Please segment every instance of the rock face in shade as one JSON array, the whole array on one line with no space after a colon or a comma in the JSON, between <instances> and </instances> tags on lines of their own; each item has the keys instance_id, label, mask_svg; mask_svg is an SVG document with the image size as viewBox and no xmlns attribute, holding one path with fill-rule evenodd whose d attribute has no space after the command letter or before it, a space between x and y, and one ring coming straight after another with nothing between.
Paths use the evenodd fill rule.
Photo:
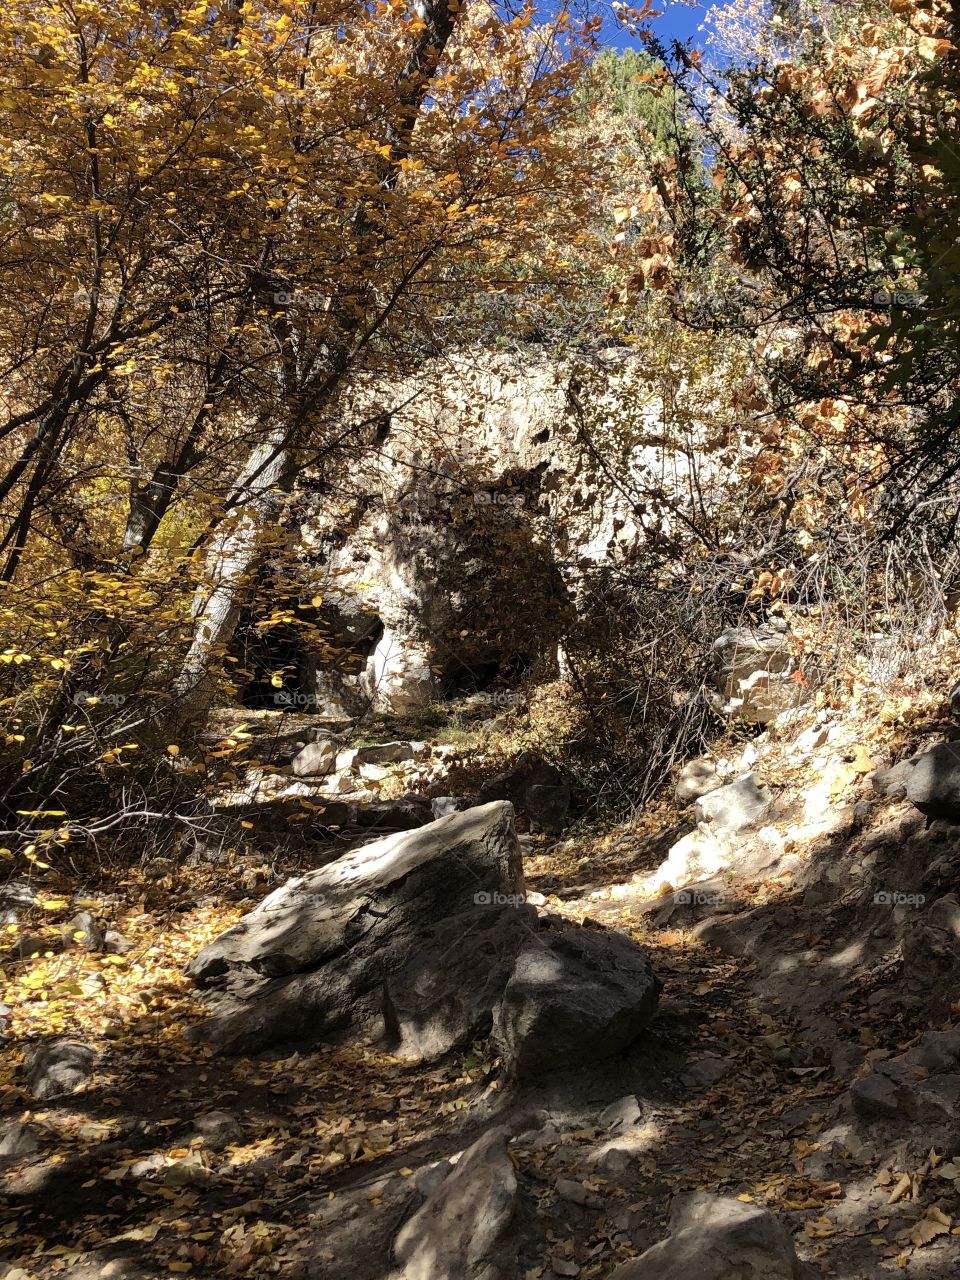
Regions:
<instances>
[{"instance_id":1,"label":"rock face in shade","mask_svg":"<svg viewBox=\"0 0 960 1280\"><path fill-rule=\"evenodd\" d=\"M815 1273L799 1261L790 1237L772 1214L758 1206L700 1192L676 1198L671 1211L669 1236L614 1272L611 1280L813 1280Z\"/></svg>"},{"instance_id":2,"label":"rock face in shade","mask_svg":"<svg viewBox=\"0 0 960 1280\"><path fill-rule=\"evenodd\" d=\"M507 1148L510 1130L499 1126L468 1148L438 1188L403 1226L394 1242L393 1255L401 1267L401 1280L468 1280L472 1277L514 1275L519 1242L510 1240L510 1229L517 1201L517 1179Z\"/></svg>"},{"instance_id":3,"label":"rock face in shade","mask_svg":"<svg viewBox=\"0 0 960 1280\"><path fill-rule=\"evenodd\" d=\"M642 949L621 935L582 929L553 917L541 917L524 899L523 869L510 804L502 801L476 807L373 842L316 871L289 881L196 956L186 971L203 990L212 1015L193 1035L226 1052L254 1052L272 1043L371 1036L402 1055L429 1062L481 1036L491 1036L509 1072L522 1077L578 1065L617 1053L638 1035L656 1007L660 986Z\"/></svg>"},{"instance_id":4,"label":"rock face in shade","mask_svg":"<svg viewBox=\"0 0 960 1280\"><path fill-rule=\"evenodd\" d=\"M934 747L906 764L910 771L905 780L905 796L912 804L929 818L941 818L960 823L960 742L945 742Z\"/></svg>"}]
</instances>

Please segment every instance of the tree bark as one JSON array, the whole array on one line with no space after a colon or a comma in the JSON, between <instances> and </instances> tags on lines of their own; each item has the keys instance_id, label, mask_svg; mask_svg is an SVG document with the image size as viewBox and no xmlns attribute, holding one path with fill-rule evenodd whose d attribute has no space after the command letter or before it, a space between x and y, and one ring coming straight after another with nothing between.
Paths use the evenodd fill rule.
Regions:
<instances>
[{"instance_id":1,"label":"tree bark","mask_svg":"<svg viewBox=\"0 0 960 1280\"><path fill-rule=\"evenodd\" d=\"M206 554L204 581L195 595L193 608L194 636L174 686L173 719L179 723L196 723L206 718L214 690L213 662L226 651L233 636L245 594L259 565L264 543L276 521L286 495L290 492L296 473L295 458L284 433L275 430L254 451L237 486L239 496L234 514L214 535Z\"/></svg>"}]
</instances>

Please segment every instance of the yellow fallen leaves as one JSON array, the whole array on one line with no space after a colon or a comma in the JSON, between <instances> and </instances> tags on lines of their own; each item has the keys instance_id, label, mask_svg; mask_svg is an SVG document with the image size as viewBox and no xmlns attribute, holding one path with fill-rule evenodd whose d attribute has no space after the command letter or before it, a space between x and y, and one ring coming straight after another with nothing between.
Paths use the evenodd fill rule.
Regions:
<instances>
[{"instance_id":1,"label":"yellow fallen leaves","mask_svg":"<svg viewBox=\"0 0 960 1280\"><path fill-rule=\"evenodd\" d=\"M813 1239L819 1239L828 1238L836 1233L838 1229L836 1224L825 1216L821 1216L806 1223L804 1227L804 1233L809 1237Z\"/></svg>"}]
</instances>

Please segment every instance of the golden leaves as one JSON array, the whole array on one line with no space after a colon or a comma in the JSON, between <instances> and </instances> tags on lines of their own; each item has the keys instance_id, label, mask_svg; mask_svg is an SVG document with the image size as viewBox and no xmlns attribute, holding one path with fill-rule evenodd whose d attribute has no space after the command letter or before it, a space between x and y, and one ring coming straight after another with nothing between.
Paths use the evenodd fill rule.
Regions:
<instances>
[{"instance_id":1,"label":"golden leaves","mask_svg":"<svg viewBox=\"0 0 960 1280\"><path fill-rule=\"evenodd\" d=\"M951 40L929 36L924 36L918 42L918 51L925 60L932 61L938 61L946 57L955 47Z\"/></svg>"}]
</instances>

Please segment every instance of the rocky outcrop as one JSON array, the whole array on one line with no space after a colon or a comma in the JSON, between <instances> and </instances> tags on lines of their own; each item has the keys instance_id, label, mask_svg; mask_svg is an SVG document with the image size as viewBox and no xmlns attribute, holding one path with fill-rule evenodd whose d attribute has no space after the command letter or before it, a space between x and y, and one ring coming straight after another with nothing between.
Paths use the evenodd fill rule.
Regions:
<instances>
[{"instance_id":1,"label":"rocky outcrop","mask_svg":"<svg viewBox=\"0 0 960 1280\"><path fill-rule=\"evenodd\" d=\"M554 662L559 641L573 629L590 574L628 561L644 544L648 529L660 540L677 530L677 498L686 491L695 464L698 484L709 481L719 496L734 479L713 463L710 449L693 462L691 448L714 427L691 425L680 443L665 436L659 393L643 360L621 347L563 360L467 349L426 365L406 384L356 386L342 410L354 421L358 447L350 465L349 504L319 477L307 476L295 504L303 597L318 602L307 652L273 661L264 651L261 668L298 666L303 688L257 689L276 705L281 697L335 718L346 709L405 714L456 691L509 687L532 662ZM605 432L626 407L635 443L618 462L630 479L628 497L590 442L593 426ZM277 628L259 629L264 650L281 638Z\"/></svg>"},{"instance_id":2,"label":"rocky outcrop","mask_svg":"<svg viewBox=\"0 0 960 1280\"><path fill-rule=\"evenodd\" d=\"M755 1205L698 1192L676 1198L671 1211L668 1237L614 1272L611 1280L812 1280L814 1272L799 1261L791 1239L770 1212Z\"/></svg>"},{"instance_id":3,"label":"rocky outcrop","mask_svg":"<svg viewBox=\"0 0 960 1280\"><path fill-rule=\"evenodd\" d=\"M808 672L803 670L790 636L784 627L770 625L763 627L736 627L723 632L714 643L712 653L715 688L712 700L719 711L751 724L767 724L783 712L799 706L809 698L813 683Z\"/></svg>"},{"instance_id":4,"label":"rocky outcrop","mask_svg":"<svg viewBox=\"0 0 960 1280\"><path fill-rule=\"evenodd\" d=\"M548 1070L576 1067L617 1053L638 1036L655 1009L660 987L642 950L620 934L584 930L525 903L523 873L510 803L499 801L444 817L420 829L380 839L280 888L231 929L200 952L186 970L204 992L213 1016L193 1033L222 1051L251 1052L280 1041L372 1036L403 1056L427 1062L487 1035L509 1074L521 1079Z\"/></svg>"}]
</instances>

